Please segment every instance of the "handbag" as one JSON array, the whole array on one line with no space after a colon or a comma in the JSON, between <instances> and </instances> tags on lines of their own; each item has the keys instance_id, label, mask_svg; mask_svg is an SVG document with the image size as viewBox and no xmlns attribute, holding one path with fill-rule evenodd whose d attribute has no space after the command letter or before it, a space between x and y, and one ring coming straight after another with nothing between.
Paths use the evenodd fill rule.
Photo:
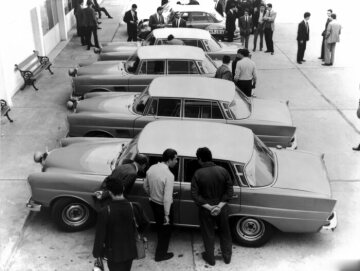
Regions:
<instances>
[{"instance_id":1,"label":"handbag","mask_svg":"<svg viewBox=\"0 0 360 271\"><path fill-rule=\"evenodd\" d=\"M145 258L146 254L145 249L146 251L147 245L147 240L143 235L139 233L138 229L138 225L136 221L136 220L132 203L130 203L132 210L134 225L134 236L136 245L137 253L137 259L141 259Z\"/></svg>"}]
</instances>

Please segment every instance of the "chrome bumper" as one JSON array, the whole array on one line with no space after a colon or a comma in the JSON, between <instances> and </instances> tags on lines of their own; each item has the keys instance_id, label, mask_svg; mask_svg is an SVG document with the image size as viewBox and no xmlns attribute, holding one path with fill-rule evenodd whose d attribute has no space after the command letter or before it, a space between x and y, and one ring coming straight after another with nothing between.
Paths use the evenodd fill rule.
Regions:
<instances>
[{"instance_id":1,"label":"chrome bumper","mask_svg":"<svg viewBox=\"0 0 360 271\"><path fill-rule=\"evenodd\" d=\"M32 199L33 198L30 198L27 204L26 205L26 206L29 210L37 212L41 211L42 205L34 202Z\"/></svg>"},{"instance_id":2,"label":"chrome bumper","mask_svg":"<svg viewBox=\"0 0 360 271\"><path fill-rule=\"evenodd\" d=\"M294 139L291 144L291 146L286 148L286 149L291 150L296 150L298 146L297 143L297 137L298 136L294 135Z\"/></svg>"},{"instance_id":3,"label":"chrome bumper","mask_svg":"<svg viewBox=\"0 0 360 271\"><path fill-rule=\"evenodd\" d=\"M329 221L329 224L328 225L322 226L321 231L330 231L328 230L334 231L337 226L337 216L336 211L334 211L332 216L331 217Z\"/></svg>"}]
</instances>

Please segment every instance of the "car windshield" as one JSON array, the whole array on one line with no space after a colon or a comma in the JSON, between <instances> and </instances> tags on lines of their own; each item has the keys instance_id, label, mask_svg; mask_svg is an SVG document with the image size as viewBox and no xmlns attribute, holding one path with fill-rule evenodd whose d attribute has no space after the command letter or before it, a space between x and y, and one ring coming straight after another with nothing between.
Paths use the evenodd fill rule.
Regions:
<instances>
[{"instance_id":1,"label":"car windshield","mask_svg":"<svg viewBox=\"0 0 360 271\"><path fill-rule=\"evenodd\" d=\"M140 61L136 53L129 57L125 64L125 68L128 73L135 73L139 65Z\"/></svg>"},{"instance_id":2,"label":"car windshield","mask_svg":"<svg viewBox=\"0 0 360 271\"><path fill-rule=\"evenodd\" d=\"M251 100L247 97L237 88L236 89L234 99L230 104L229 107L235 119L242 119L247 118L250 116L251 112Z\"/></svg>"},{"instance_id":3,"label":"car windshield","mask_svg":"<svg viewBox=\"0 0 360 271\"><path fill-rule=\"evenodd\" d=\"M220 13L213 11L215 12L212 12L210 13L213 18L214 18L216 23L220 22L224 20L224 17L219 14Z\"/></svg>"},{"instance_id":4,"label":"car windshield","mask_svg":"<svg viewBox=\"0 0 360 271\"><path fill-rule=\"evenodd\" d=\"M120 152L116 158L116 160L115 167L117 167L119 165L127 163L129 160L133 160L137 152L137 144L140 133L134 137L128 144L123 147L121 152Z\"/></svg>"},{"instance_id":5,"label":"car windshield","mask_svg":"<svg viewBox=\"0 0 360 271\"><path fill-rule=\"evenodd\" d=\"M211 35L211 39L209 40L203 40L204 44L207 48L207 51L211 52L215 52L221 50L221 46Z\"/></svg>"},{"instance_id":6,"label":"car windshield","mask_svg":"<svg viewBox=\"0 0 360 271\"><path fill-rule=\"evenodd\" d=\"M205 59L202 61L197 61L198 64L201 71L201 73L205 74L212 73L216 73L216 69L217 69L215 64L210 58L207 54L204 55L206 56Z\"/></svg>"},{"instance_id":7,"label":"car windshield","mask_svg":"<svg viewBox=\"0 0 360 271\"><path fill-rule=\"evenodd\" d=\"M275 160L274 155L271 150L264 145L261 140L254 136L254 149L250 160L245 167L245 175L248 182L251 187L260 187L267 186L273 183L275 175Z\"/></svg>"},{"instance_id":8,"label":"car windshield","mask_svg":"<svg viewBox=\"0 0 360 271\"><path fill-rule=\"evenodd\" d=\"M139 114L143 114L144 111L146 107L148 100L149 102L149 97L150 97L148 92L148 88L146 88L142 93L135 98L133 106L133 110L134 112Z\"/></svg>"}]
</instances>

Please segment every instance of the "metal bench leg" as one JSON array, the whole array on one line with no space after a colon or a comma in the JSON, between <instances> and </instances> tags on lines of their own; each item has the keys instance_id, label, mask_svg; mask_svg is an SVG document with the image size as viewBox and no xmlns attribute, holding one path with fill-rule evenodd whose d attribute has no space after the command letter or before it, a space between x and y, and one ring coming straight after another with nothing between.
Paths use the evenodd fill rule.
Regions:
<instances>
[{"instance_id":1,"label":"metal bench leg","mask_svg":"<svg viewBox=\"0 0 360 271\"><path fill-rule=\"evenodd\" d=\"M51 70L50 68L51 64L47 69L51 74L54 74Z\"/></svg>"},{"instance_id":2,"label":"metal bench leg","mask_svg":"<svg viewBox=\"0 0 360 271\"><path fill-rule=\"evenodd\" d=\"M13 121L8 114L10 113L8 112L4 115L8 118L9 122L13 122Z\"/></svg>"},{"instance_id":3,"label":"metal bench leg","mask_svg":"<svg viewBox=\"0 0 360 271\"><path fill-rule=\"evenodd\" d=\"M35 83L36 79L32 79L34 80L31 80L31 84L36 91L38 91L38 89L35 85Z\"/></svg>"}]
</instances>

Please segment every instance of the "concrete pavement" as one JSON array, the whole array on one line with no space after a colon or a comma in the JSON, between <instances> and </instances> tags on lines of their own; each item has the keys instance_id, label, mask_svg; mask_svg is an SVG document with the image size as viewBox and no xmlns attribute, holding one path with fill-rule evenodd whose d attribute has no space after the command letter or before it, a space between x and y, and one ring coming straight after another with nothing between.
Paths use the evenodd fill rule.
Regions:
<instances>
[{"instance_id":1,"label":"concrete pavement","mask_svg":"<svg viewBox=\"0 0 360 271\"><path fill-rule=\"evenodd\" d=\"M342 36L342 42L338 45L336 62L333 67L323 67L318 59L321 27L312 27L311 38L305 57L307 62L299 66L295 61L296 51L295 33L297 25L293 23L278 23L274 37L275 43L275 56L256 51L252 58L257 63L259 78L256 91L257 97L285 100L289 100L291 112L297 129L299 149L325 153L325 159L332 185L334 197L338 200L337 206L339 225L335 232L314 234L290 234L276 233L271 242L262 248L252 249L234 245L234 253L232 263L226 266L220 259L214 267L206 266L199 255L203 248L199 231L195 229L176 229L171 244L171 250L176 254L174 260L156 264L153 260L155 241L154 231L150 231L149 236L150 243L146 260L134 261L133 270L166 270L170 269L187 270L305 270L339 270L344 263L354 264L358 259L360 232L359 226L359 214L360 171L357 166L360 161L360 153L352 152L351 147L360 142L360 122L356 117L355 113L359 96L357 63L349 59L348 48L351 33L345 31ZM29 215L24 206L30 194L26 181L29 173L39 171L40 167L32 161L33 151L56 148L59 140L67 134L66 116L67 112L65 105L71 91L70 79L67 75L67 69L80 62L95 60L94 54L79 45L79 38L74 38L67 44L60 44L56 51L60 52L53 61L54 65L54 75L43 72L37 83L38 93L29 87L17 93L11 113L15 122L11 124L5 119L1 119L0 134L0 217L0 270L90 270L92 266L91 252L94 232L93 228L79 233L67 233L59 232L50 220L49 213L33 213ZM104 4L115 19L103 19L99 33L99 39L103 42L126 40L126 30L120 18L127 1L113 0L105 0Z\"/></svg>"}]
</instances>

